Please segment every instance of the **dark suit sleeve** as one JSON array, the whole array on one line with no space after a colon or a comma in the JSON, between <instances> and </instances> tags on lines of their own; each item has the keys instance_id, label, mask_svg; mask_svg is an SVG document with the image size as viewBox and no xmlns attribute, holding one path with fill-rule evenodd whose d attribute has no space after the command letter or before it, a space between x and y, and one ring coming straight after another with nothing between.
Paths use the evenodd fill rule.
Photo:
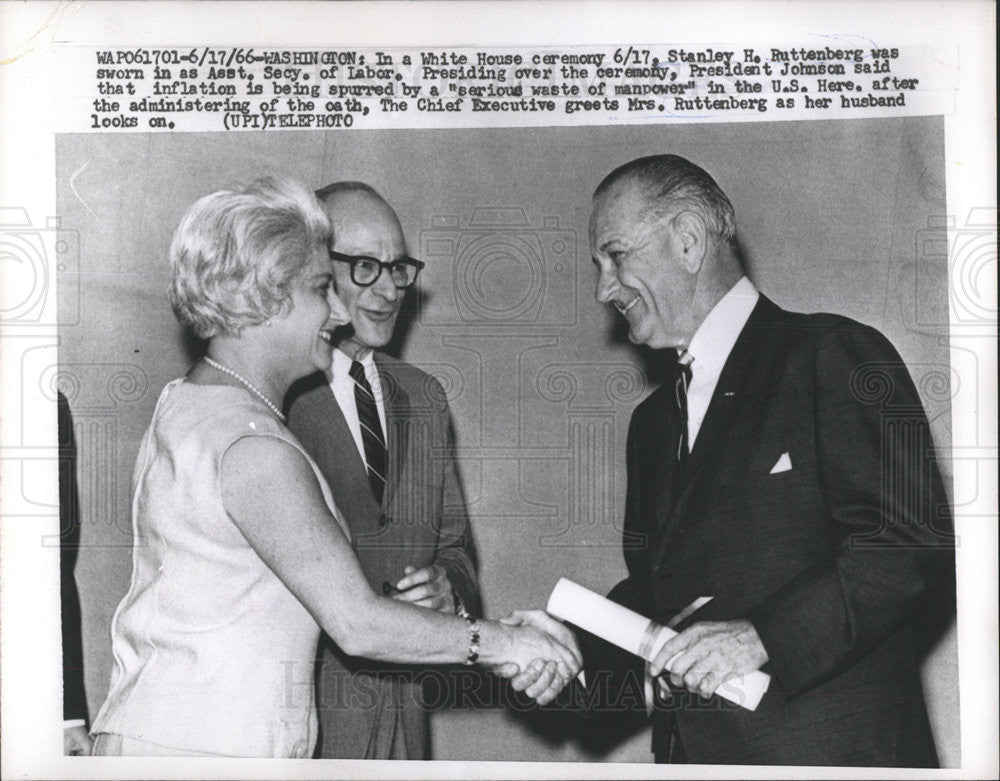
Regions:
<instances>
[{"instance_id":1,"label":"dark suit sleeve","mask_svg":"<svg viewBox=\"0 0 1000 781\"><path fill-rule=\"evenodd\" d=\"M863 327L834 329L818 339L814 371L818 484L829 511L835 554L804 571L757 607L750 616L770 657L770 668L786 692L801 692L822 683L858 661L908 619L931 590L941 587L955 565L951 515L933 452L928 423L910 375L895 350L877 331Z\"/></svg>"},{"instance_id":2,"label":"dark suit sleeve","mask_svg":"<svg viewBox=\"0 0 1000 781\"><path fill-rule=\"evenodd\" d=\"M584 699L591 715L602 712L612 715L619 731L628 731L644 723L646 719L645 686L645 664L641 658L581 629L577 629L576 634L583 655L587 692ZM610 600L632 609L637 609L633 595L633 583L627 579L617 584L607 596Z\"/></svg>"},{"instance_id":3,"label":"dark suit sleeve","mask_svg":"<svg viewBox=\"0 0 1000 781\"><path fill-rule=\"evenodd\" d=\"M61 613L63 682L63 720L82 719L87 720L88 716L84 685L80 603L74 572L80 538L79 505L76 478L76 452L71 413L65 397L60 393L57 398L58 413L59 461Z\"/></svg>"},{"instance_id":4,"label":"dark suit sleeve","mask_svg":"<svg viewBox=\"0 0 1000 781\"><path fill-rule=\"evenodd\" d=\"M475 549L470 530L467 510L458 472L450 409L444 400L437 409L436 420L436 442L440 443L443 462L441 515L439 519L438 546L435 556L435 562L446 568L451 585L469 612L475 615L481 615L478 582L475 561ZM445 398L444 390L438 383L436 389L441 399Z\"/></svg>"}]
</instances>

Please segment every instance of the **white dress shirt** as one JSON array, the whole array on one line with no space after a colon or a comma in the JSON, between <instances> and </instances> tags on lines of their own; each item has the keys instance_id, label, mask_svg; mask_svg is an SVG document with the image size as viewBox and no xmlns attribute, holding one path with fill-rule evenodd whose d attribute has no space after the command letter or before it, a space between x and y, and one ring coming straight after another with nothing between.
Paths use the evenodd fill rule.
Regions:
<instances>
[{"instance_id":1,"label":"white dress shirt","mask_svg":"<svg viewBox=\"0 0 1000 781\"><path fill-rule=\"evenodd\" d=\"M714 307L696 331L686 351L694 358L691 365L692 376L687 395L688 425L688 438L689 448L693 448L723 368L760 295L751 281L744 275Z\"/></svg>"},{"instance_id":2,"label":"white dress shirt","mask_svg":"<svg viewBox=\"0 0 1000 781\"><path fill-rule=\"evenodd\" d=\"M333 353L331 389L348 425L360 456L365 461L365 453L355 395L355 383L350 374L352 359L339 349L334 349ZM379 376L373 357L373 352L369 351L359 362L361 363L375 399L383 434L387 442L387 428L382 390Z\"/></svg>"},{"instance_id":3,"label":"white dress shirt","mask_svg":"<svg viewBox=\"0 0 1000 781\"><path fill-rule=\"evenodd\" d=\"M693 447L724 366L760 295L751 281L744 275L715 306L698 328L687 349L693 360L691 364L692 374L687 396L689 450ZM646 672L645 692L648 714L653 710L653 684L647 663ZM661 696L668 697L669 689L661 678L659 685Z\"/></svg>"}]
</instances>

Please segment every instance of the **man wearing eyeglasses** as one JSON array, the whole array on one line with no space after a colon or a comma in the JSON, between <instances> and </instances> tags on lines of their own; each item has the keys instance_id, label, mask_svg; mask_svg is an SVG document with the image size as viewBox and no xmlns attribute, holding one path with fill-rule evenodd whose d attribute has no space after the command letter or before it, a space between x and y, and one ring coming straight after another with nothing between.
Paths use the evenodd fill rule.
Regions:
<instances>
[{"instance_id":1,"label":"man wearing eyeglasses","mask_svg":"<svg viewBox=\"0 0 1000 781\"><path fill-rule=\"evenodd\" d=\"M336 289L353 322L337 332L331 374L308 378L290 391L288 425L317 461L330 485L338 507L350 527L357 556L372 588L413 604L448 613L478 612L478 588L467 516L454 459L449 407L441 385L424 371L379 351L390 341L405 293L415 282L423 263L408 256L402 227L393 209L372 187L358 182L337 182L316 192L334 228L330 255ZM349 658L326 636L322 639L318 672L319 756L324 758L427 759L428 720L420 682L429 672Z\"/></svg>"}]
</instances>

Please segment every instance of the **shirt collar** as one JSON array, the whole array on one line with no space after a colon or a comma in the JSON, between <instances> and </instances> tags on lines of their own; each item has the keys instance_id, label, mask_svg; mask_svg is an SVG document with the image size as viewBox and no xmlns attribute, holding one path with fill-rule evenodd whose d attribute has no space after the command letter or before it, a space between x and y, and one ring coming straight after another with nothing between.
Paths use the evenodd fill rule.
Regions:
<instances>
[{"instance_id":1,"label":"shirt collar","mask_svg":"<svg viewBox=\"0 0 1000 781\"><path fill-rule=\"evenodd\" d=\"M332 373L332 378L344 377L348 377L350 369L353 359L351 358L339 348L334 348L333 353L333 360L331 369ZM359 361L365 369L366 376L372 377L375 370L374 351L371 350Z\"/></svg>"},{"instance_id":2,"label":"shirt collar","mask_svg":"<svg viewBox=\"0 0 1000 781\"><path fill-rule=\"evenodd\" d=\"M719 374L759 298L760 294L753 283L744 275L718 302L698 328L686 350L695 359L692 368L696 376L700 373L710 376Z\"/></svg>"}]
</instances>

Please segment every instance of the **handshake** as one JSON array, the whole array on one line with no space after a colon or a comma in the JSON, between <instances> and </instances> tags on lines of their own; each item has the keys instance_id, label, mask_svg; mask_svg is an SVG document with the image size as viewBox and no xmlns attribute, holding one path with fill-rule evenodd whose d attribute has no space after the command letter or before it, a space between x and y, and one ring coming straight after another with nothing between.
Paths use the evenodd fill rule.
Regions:
<instances>
[{"instance_id":1,"label":"handshake","mask_svg":"<svg viewBox=\"0 0 1000 781\"><path fill-rule=\"evenodd\" d=\"M491 671L498 676L511 679L511 684L515 690L524 692L541 705L551 702L558 694L582 669L582 657L573 632L543 610L514 610L498 622L508 629L503 633L510 644L502 656L504 661L491 667Z\"/></svg>"},{"instance_id":2,"label":"handshake","mask_svg":"<svg viewBox=\"0 0 1000 781\"><path fill-rule=\"evenodd\" d=\"M510 679L514 690L522 691L542 705L549 703L582 669L582 657L573 632L541 609L517 610L496 622L485 622L498 630L495 639L499 647L490 649L494 652L491 662L486 665L495 675ZM404 576L395 586L392 598L452 615L455 607L455 596L444 567L436 563L420 569L405 567Z\"/></svg>"}]
</instances>

